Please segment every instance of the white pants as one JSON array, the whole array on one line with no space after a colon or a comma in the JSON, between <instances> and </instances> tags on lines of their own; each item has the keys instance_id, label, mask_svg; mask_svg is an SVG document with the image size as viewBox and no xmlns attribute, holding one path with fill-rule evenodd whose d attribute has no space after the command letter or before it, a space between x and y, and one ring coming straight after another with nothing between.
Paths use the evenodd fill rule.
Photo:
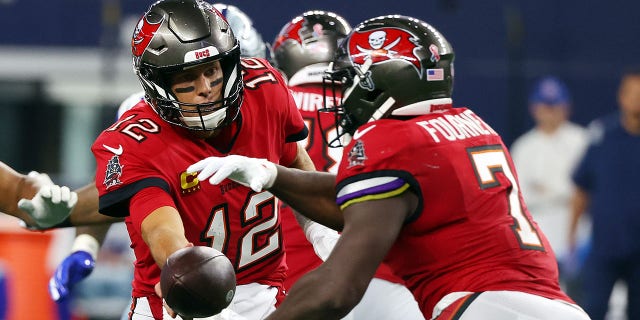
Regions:
<instances>
[{"instance_id":1,"label":"white pants","mask_svg":"<svg viewBox=\"0 0 640 320\"><path fill-rule=\"evenodd\" d=\"M235 295L230 305L219 314L211 317L197 319L210 320L258 320L263 319L275 310L276 298L278 292L277 288L255 283L237 286ZM146 298L138 298L133 314L129 318L129 309L125 314L125 319L138 320L148 320L153 319L151 308ZM172 319L164 308L163 309L163 318L168 320ZM174 319L181 320L183 319L179 316Z\"/></svg>"},{"instance_id":2,"label":"white pants","mask_svg":"<svg viewBox=\"0 0 640 320\"><path fill-rule=\"evenodd\" d=\"M577 305L558 300L554 300L531 294L513 291L487 291L479 294L467 307L459 316L459 320L482 320L487 319L498 320L590 320L589 316ZM438 303L434 309L432 320L437 319L441 312L454 301L472 293L453 293L446 296Z\"/></svg>"},{"instance_id":3,"label":"white pants","mask_svg":"<svg viewBox=\"0 0 640 320\"><path fill-rule=\"evenodd\" d=\"M377 278L373 278L368 287L362 299L359 303L343 320L391 320L395 319L410 320L423 320L425 319L421 312L415 299L412 294L405 286Z\"/></svg>"}]
</instances>

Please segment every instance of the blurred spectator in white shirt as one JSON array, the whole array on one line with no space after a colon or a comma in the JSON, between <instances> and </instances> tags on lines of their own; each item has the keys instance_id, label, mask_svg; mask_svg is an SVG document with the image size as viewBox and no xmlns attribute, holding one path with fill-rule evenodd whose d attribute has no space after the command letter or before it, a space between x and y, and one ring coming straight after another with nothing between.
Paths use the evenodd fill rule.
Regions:
<instances>
[{"instance_id":1,"label":"blurred spectator in white shirt","mask_svg":"<svg viewBox=\"0 0 640 320\"><path fill-rule=\"evenodd\" d=\"M586 149L588 138L586 129L569 121L569 117L572 105L571 95L566 85L556 77L548 76L537 81L533 87L528 100L529 111L535 123L535 127L516 139L510 149L519 177L520 185L527 207L548 238L558 259L561 269L561 283L563 279L563 263L568 257L568 241L567 232L569 228L570 210L570 202L574 189L571 177L572 172Z\"/></svg>"}]
</instances>

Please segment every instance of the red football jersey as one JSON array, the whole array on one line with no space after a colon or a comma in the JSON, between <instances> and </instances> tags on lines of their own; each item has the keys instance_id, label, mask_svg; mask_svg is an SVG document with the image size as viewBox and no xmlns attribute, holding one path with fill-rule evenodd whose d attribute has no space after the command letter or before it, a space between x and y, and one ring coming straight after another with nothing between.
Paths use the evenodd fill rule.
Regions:
<instances>
[{"instance_id":1,"label":"red football jersey","mask_svg":"<svg viewBox=\"0 0 640 320\"><path fill-rule=\"evenodd\" d=\"M302 142L315 165L317 171L336 172L342 156L342 148L329 148L323 138L323 134L335 134L335 120L332 114L324 113L318 115L317 110L324 107L323 100L323 90L321 85L312 84L310 85L290 86L292 95L310 133L306 140ZM285 288L289 289L298 278L322 263L315 253L311 244L307 240L292 212L290 207L285 206L282 211L282 224L287 255L288 274L285 283ZM387 265L382 264L374 277L397 283L404 283L401 279L393 274ZM318 122L318 116L323 117ZM332 135L327 140L333 140Z\"/></svg>"},{"instance_id":2,"label":"red football jersey","mask_svg":"<svg viewBox=\"0 0 640 320\"><path fill-rule=\"evenodd\" d=\"M309 131L309 134L306 140L302 141L309 155L313 161L318 171L322 171L336 173L342 156L342 148L329 148L323 140L323 136L326 132L330 135L335 135L335 130L328 130L335 127L335 119L332 114L324 113L320 113L321 119L319 122L317 110L323 108L323 92L322 85L310 85L290 86L291 93L304 120ZM332 99L328 97L327 102L331 106ZM334 136L330 136L328 141L332 140Z\"/></svg>"},{"instance_id":3,"label":"red football jersey","mask_svg":"<svg viewBox=\"0 0 640 320\"><path fill-rule=\"evenodd\" d=\"M140 234L141 213L129 211L128 200L140 190L152 186L163 188L172 198L182 218L187 239L197 245L211 246L225 253L236 269L238 284L259 283L281 287L286 271L280 226L279 201L269 192L254 193L251 189L227 179L218 186L198 181L195 174L185 173L188 166L207 157L234 154L266 159L289 166L297 154L294 142L306 138L307 129L280 74L263 59L243 59L244 99L238 120L209 141L191 137L189 130L164 122L145 101L123 114L119 121L101 133L91 148L97 161L96 183L100 196L100 211L108 215L125 217L136 258L132 295L139 297L153 294L153 287L159 280L160 272Z\"/></svg>"},{"instance_id":4,"label":"red football jersey","mask_svg":"<svg viewBox=\"0 0 640 320\"><path fill-rule=\"evenodd\" d=\"M333 164L335 172L341 156L341 150L336 150L338 153L333 161L325 159L325 155L330 148L326 147L322 138L322 132L318 123L316 110L323 107L323 103L322 86L311 85L309 86L301 86L289 87L292 95L309 131L309 135L301 143L305 148L316 166L316 170L325 171ZM307 240L290 207L283 203L282 212L282 230L285 235L284 242L286 253L288 270L284 285L287 290L304 274L320 265L322 261L316 254L311 243ZM332 117L325 122L333 125Z\"/></svg>"},{"instance_id":5,"label":"red football jersey","mask_svg":"<svg viewBox=\"0 0 640 320\"><path fill-rule=\"evenodd\" d=\"M548 241L533 220L524 203L517 181L517 176L510 156L500 137L482 120L467 108L455 108L402 121L385 119L366 124L357 130L351 143L346 147L337 178L337 202L343 208L358 202L395 196L410 188L419 198L419 205L415 213L408 218L398 238L384 260L405 282L416 298L425 316L429 318L435 304L448 293L459 291L478 292L492 290L522 291L550 298L572 302L559 288L557 263Z\"/></svg>"}]
</instances>

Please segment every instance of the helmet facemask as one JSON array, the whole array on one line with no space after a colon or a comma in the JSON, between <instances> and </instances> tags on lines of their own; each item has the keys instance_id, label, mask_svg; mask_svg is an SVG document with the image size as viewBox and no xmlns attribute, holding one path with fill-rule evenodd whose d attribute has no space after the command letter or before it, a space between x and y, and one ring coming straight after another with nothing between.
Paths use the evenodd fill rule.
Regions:
<instances>
[{"instance_id":1,"label":"helmet facemask","mask_svg":"<svg viewBox=\"0 0 640 320\"><path fill-rule=\"evenodd\" d=\"M212 62L208 61L187 67L182 67L176 70L169 69L159 70L159 81L153 82L154 86L150 89L153 93L151 97L159 115L166 121L175 125L198 131L204 130L208 131L217 129L229 125L237 118L242 100L242 93L241 71L239 65L228 62L234 61L239 54L239 48L237 47L225 57L219 58L223 74L222 83L222 98L216 101L197 104L181 102L175 96L170 87L169 77L173 74L189 68Z\"/></svg>"},{"instance_id":2,"label":"helmet facemask","mask_svg":"<svg viewBox=\"0 0 640 320\"><path fill-rule=\"evenodd\" d=\"M349 143L354 132L370 118L370 114L366 114L361 108L355 109L355 113L347 107L345 107L353 90L358 86L369 86L371 81L369 77L370 73L368 69L371 65L370 61L362 66L350 66L338 69L334 69L334 64L331 63L323 78L323 84L324 108L318 109L318 113L329 113L333 114L334 118L336 134L335 138L330 141L325 141L329 147L343 147ZM320 128L327 128L327 126L320 124ZM327 134L323 134L326 140ZM323 118L318 115L318 119Z\"/></svg>"}]
</instances>

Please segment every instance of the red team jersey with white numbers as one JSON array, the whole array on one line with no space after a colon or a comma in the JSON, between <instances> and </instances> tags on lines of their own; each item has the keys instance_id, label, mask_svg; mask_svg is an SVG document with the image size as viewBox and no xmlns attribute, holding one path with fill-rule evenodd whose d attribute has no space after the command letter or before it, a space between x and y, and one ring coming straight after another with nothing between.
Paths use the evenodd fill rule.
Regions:
<instances>
[{"instance_id":1,"label":"red team jersey with white numbers","mask_svg":"<svg viewBox=\"0 0 640 320\"><path fill-rule=\"evenodd\" d=\"M320 114L322 123L319 122L317 110L323 108L323 90L321 85L310 85L290 86L291 93L306 124L309 129L309 134L307 138L300 143L304 144L309 155L313 161L318 171L322 171L336 173L342 156L342 148L329 148L325 143L323 139L324 132L333 135L335 130L327 130L335 127L335 119L332 114L326 113ZM327 98L328 105L332 101L331 98ZM328 141L332 139L334 137L329 137ZM320 124L324 127L323 129Z\"/></svg>"},{"instance_id":2,"label":"red team jersey with white numbers","mask_svg":"<svg viewBox=\"0 0 640 320\"><path fill-rule=\"evenodd\" d=\"M418 209L407 220L385 261L405 282L416 298L425 317L429 319L436 303L448 293L460 291L480 292L494 290L520 291L555 299L573 302L559 288L557 263L548 241L532 219L520 193L512 160L500 137L482 120L467 108L455 108L442 112L433 113L404 121L385 119L364 125L357 130L351 143L346 147L337 178L337 203L343 208L358 202L395 196L409 189L419 197Z\"/></svg>"},{"instance_id":3,"label":"red team jersey with white numbers","mask_svg":"<svg viewBox=\"0 0 640 320\"><path fill-rule=\"evenodd\" d=\"M100 196L100 212L113 216L124 216L136 257L133 285L133 297L153 296L153 287L159 280L160 271L140 233L141 213L129 212L128 205L129 199L140 190L152 186L163 188L172 198L184 224L186 238L196 245L211 246L225 253L235 267L238 284L257 283L281 287L286 272L277 199L268 192L255 192L228 179L217 185L197 181L196 174L188 174L184 171L192 164L207 157L234 154L266 159L289 166L296 157L296 141L306 138L307 130L279 73L263 59L243 59L244 99L238 120L209 142L189 136L189 130L172 125L162 120L152 108L143 101L122 115L119 121L101 133L92 147L97 163L96 183Z\"/></svg>"},{"instance_id":4,"label":"red team jersey with white numbers","mask_svg":"<svg viewBox=\"0 0 640 320\"><path fill-rule=\"evenodd\" d=\"M289 87L292 95L310 133L305 140L301 141L302 146L306 149L310 157L313 161L317 170L324 171L330 166L339 162L341 155L341 150L336 150L338 153L334 161L328 161L324 156L325 149L329 149L324 143L322 137L322 132L318 123L316 110L323 107L323 103L322 86L313 85L311 86L303 86ZM282 210L282 228L285 235L284 239L284 243L286 251L288 271L284 284L287 290L304 274L320 265L322 261L316 254L311 243L307 239L302 229L298 223L290 207L283 203ZM333 171L337 171L337 165L335 165ZM325 121L328 123L334 121Z\"/></svg>"},{"instance_id":5,"label":"red team jersey with white numbers","mask_svg":"<svg viewBox=\"0 0 640 320\"><path fill-rule=\"evenodd\" d=\"M330 114L326 113L320 114L323 120L319 123L317 110L324 107L323 102L323 90L321 85L311 85L289 86L290 90L309 131L307 139L301 141L314 163L317 171L337 172L342 155L342 148L329 148L323 139L323 133L334 134L335 130L329 129L335 126L335 118ZM320 265L322 261L318 258L292 213L291 208L285 206L282 211L283 224L282 223L287 254L288 275L285 281L285 288L289 289L300 276ZM393 274L387 265L382 264L374 277L397 283L403 283L403 281ZM334 137L328 137L328 141Z\"/></svg>"}]
</instances>

